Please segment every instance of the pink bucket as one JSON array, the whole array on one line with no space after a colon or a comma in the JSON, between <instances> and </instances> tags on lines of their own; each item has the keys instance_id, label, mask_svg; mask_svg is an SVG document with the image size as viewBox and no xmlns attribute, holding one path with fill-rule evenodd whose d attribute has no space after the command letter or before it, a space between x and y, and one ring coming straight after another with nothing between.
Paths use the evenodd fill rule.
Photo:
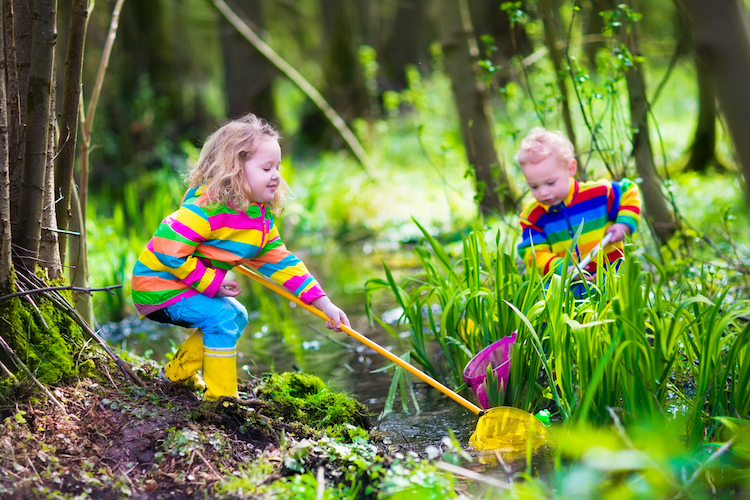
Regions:
<instances>
[{"instance_id":1,"label":"pink bucket","mask_svg":"<svg viewBox=\"0 0 750 500\"><path fill-rule=\"evenodd\" d=\"M487 377L487 368L490 364L494 373L497 377L499 385L503 387L507 386L510 369L512 347L516 337L516 331L510 335L499 340L484 348L472 358L466 366L463 372L463 378L466 384L470 386L479 405L484 409L491 408L485 391L484 383Z\"/></svg>"}]
</instances>

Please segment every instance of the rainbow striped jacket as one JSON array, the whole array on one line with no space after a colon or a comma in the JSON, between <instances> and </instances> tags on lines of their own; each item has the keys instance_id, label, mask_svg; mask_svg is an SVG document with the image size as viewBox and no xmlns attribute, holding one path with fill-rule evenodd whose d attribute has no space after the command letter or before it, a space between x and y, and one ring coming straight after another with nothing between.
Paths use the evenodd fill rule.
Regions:
<instances>
[{"instance_id":1,"label":"rainbow striped jacket","mask_svg":"<svg viewBox=\"0 0 750 500\"><path fill-rule=\"evenodd\" d=\"M529 203L520 215L520 222L522 230L522 239L517 248L519 255L527 265L527 269L531 267L536 252L536 264L541 274L546 274L551 270L560 275L564 257L580 225L584 226L575 249L571 250L573 259L578 262L587 255L603 237L607 229L614 223L625 223L634 233L640 219L640 195L636 184L628 179L624 179L618 182L603 180L580 183L571 177L571 185L569 193L563 202L555 206L548 206L535 201ZM611 263L623 256L622 242L606 245L604 249L606 257L603 262ZM590 272L595 272L597 265L593 262L586 268Z\"/></svg>"},{"instance_id":2,"label":"rainbow striped jacket","mask_svg":"<svg viewBox=\"0 0 750 500\"><path fill-rule=\"evenodd\" d=\"M134 265L132 281L132 297L138 311L143 316L200 293L211 297L215 296L227 272L240 264L247 265L275 281L307 303L325 295L321 287L302 262L288 250L282 242L267 204L251 203L246 212L238 212L225 205L207 206L202 187L189 189L184 196L181 207L163 220Z\"/></svg>"}]
</instances>

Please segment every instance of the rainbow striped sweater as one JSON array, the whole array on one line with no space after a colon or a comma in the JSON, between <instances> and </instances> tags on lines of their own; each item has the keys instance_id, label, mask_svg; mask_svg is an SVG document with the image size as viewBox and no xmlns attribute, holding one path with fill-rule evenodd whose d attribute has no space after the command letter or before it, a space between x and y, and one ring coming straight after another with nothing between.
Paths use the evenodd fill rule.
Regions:
<instances>
[{"instance_id":1,"label":"rainbow striped sweater","mask_svg":"<svg viewBox=\"0 0 750 500\"><path fill-rule=\"evenodd\" d=\"M529 269L533 262L533 254L536 253L536 265L540 272L545 275L551 270L560 275L564 257L579 227L583 223L583 229L576 248L572 250L572 258L578 262L589 253L603 237L607 229L614 223L623 223L630 227L631 233L635 231L640 218L640 196L637 186L627 178L617 182L603 180L580 183L571 177L571 185L569 193L563 202L555 206L548 206L535 201L529 203L520 215L520 222L522 230L522 239L517 248L520 256ZM605 262L613 262L623 256L622 241L605 246L604 250L606 257ZM597 264L593 263L586 269L590 272L595 272Z\"/></svg>"},{"instance_id":2,"label":"rainbow striped sweater","mask_svg":"<svg viewBox=\"0 0 750 500\"><path fill-rule=\"evenodd\" d=\"M133 270L132 285L132 297L138 311L143 316L200 293L211 297L215 296L226 273L239 264L247 265L275 281L307 303L325 295L319 284L309 272L302 261L289 252L281 240L272 215L267 204L251 203L246 212L238 212L225 205L207 206L202 187L188 189L179 209L164 219L139 257Z\"/></svg>"}]
</instances>

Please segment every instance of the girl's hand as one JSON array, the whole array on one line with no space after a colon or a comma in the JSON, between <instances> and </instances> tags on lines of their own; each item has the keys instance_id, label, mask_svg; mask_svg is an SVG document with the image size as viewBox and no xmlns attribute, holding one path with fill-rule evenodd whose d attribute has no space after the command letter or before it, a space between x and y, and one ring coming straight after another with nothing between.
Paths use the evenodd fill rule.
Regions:
<instances>
[{"instance_id":1,"label":"girl's hand","mask_svg":"<svg viewBox=\"0 0 750 500\"><path fill-rule=\"evenodd\" d=\"M329 319L326 323L327 328L340 332L342 324L351 327L349 320L345 313L339 308L333 304L327 296L323 296L311 302L312 305L327 315Z\"/></svg>"},{"instance_id":2,"label":"girl's hand","mask_svg":"<svg viewBox=\"0 0 750 500\"><path fill-rule=\"evenodd\" d=\"M613 243L624 240L625 236L631 233L630 227L625 224L621 223L615 223L607 229L606 233L612 233L613 236L609 243Z\"/></svg>"},{"instance_id":3,"label":"girl's hand","mask_svg":"<svg viewBox=\"0 0 750 500\"><path fill-rule=\"evenodd\" d=\"M240 294L242 290L235 281L228 280L223 280L219 289L216 294L216 296L221 297L235 297Z\"/></svg>"}]
</instances>

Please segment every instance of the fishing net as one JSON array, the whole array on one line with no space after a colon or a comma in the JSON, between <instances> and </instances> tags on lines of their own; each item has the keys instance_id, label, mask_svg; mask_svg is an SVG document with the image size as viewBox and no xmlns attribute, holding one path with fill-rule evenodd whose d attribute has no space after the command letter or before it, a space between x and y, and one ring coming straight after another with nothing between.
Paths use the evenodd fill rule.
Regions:
<instances>
[{"instance_id":1,"label":"fishing net","mask_svg":"<svg viewBox=\"0 0 750 500\"><path fill-rule=\"evenodd\" d=\"M516 337L515 331L511 335L497 341L484 348L471 359L463 371L463 378L466 384L471 388L478 403L484 410L493 407L490 403L485 385L488 373L488 367L490 366L498 385L498 391L502 394L507 386L510 369L512 347Z\"/></svg>"}]
</instances>

